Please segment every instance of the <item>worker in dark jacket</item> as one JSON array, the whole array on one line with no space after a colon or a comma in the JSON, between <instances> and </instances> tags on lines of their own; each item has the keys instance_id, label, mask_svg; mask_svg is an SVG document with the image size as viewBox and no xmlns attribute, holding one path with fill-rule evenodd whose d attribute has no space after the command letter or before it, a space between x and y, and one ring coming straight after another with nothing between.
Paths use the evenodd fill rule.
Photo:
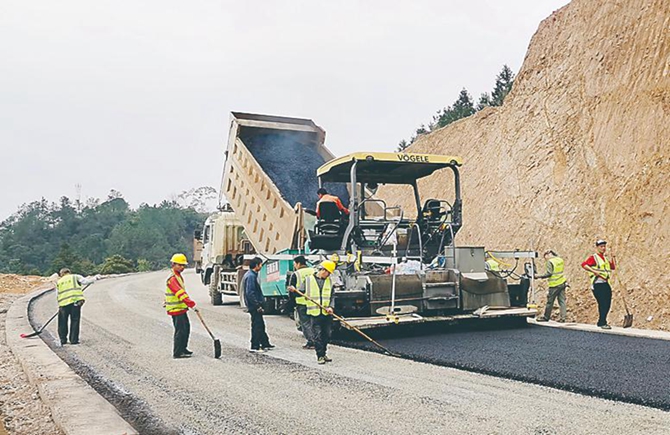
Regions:
<instances>
[{"instance_id":1,"label":"worker in dark jacket","mask_svg":"<svg viewBox=\"0 0 670 435\"><path fill-rule=\"evenodd\" d=\"M266 332L263 316L264 312L263 307L264 297L258 279L258 273L262 266L262 260L259 258L253 258L249 264L249 270L244 276L242 282L244 293L245 303L251 318L251 345L250 352L262 352L276 347L269 343L269 338Z\"/></svg>"}]
</instances>

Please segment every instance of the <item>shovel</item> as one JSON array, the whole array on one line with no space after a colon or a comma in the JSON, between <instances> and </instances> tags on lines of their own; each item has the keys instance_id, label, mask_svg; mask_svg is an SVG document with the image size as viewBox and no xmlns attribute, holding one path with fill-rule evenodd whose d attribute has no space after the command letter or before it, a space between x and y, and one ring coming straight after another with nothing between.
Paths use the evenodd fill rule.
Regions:
<instances>
[{"instance_id":1,"label":"shovel","mask_svg":"<svg viewBox=\"0 0 670 435\"><path fill-rule=\"evenodd\" d=\"M51 321L52 321L58 316L59 312L58 310L40 329L32 333L28 334L20 334L21 339L22 338L30 338L39 335L44 331ZM86 290L92 283L88 283L82 290L82 292Z\"/></svg>"},{"instance_id":2,"label":"shovel","mask_svg":"<svg viewBox=\"0 0 670 435\"><path fill-rule=\"evenodd\" d=\"M624 316L623 324L623 328L628 328L632 326L633 322L633 314L629 311L625 297L623 291L621 291L621 295L624 306L626 313ZM613 275L616 279L618 285L621 286L621 283L618 277L618 273L613 273ZM617 267L619 266L617 263Z\"/></svg>"},{"instance_id":3,"label":"shovel","mask_svg":"<svg viewBox=\"0 0 670 435\"><path fill-rule=\"evenodd\" d=\"M203 326L209 334L212 339L214 342L214 356L216 359L220 358L221 354L221 345L220 340L216 338L206 324L200 312L197 308L193 308Z\"/></svg>"}]
</instances>

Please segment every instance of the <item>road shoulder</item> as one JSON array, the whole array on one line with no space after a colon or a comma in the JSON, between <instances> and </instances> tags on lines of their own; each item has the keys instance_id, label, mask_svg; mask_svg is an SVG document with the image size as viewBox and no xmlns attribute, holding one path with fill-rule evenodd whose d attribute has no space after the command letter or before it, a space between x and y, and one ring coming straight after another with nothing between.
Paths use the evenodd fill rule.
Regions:
<instances>
[{"instance_id":1,"label":"road shoulder","mask_svg":"<svg viewBox=\"0 0 670 435\"><path fill-rule=\"evenodd\" d=\"M71 435L108 434L129 435L139 433L122 418L114 407L91 387L51 350L41 338L37 337L26 339L20 338L20 334L32 331L28 314L30 302L50 289L40 289L19 299L12 304L7 313L6 324L6 338L8 346L19 361L30 383L37 388L42 399L51 410L54 421L65 434Z\"/></svg>"},{"instance_id":2,"label":"road shoulder","mask_svg":"<svg viewBox=\"0 0 670 435\"><path fill-rule=\"evenodd\" d=\"M608 330L603 329L595 325L569 322L565 323L561 323L553 321L538 322L534 319L528 318L528 323L533 325L556 328L608 334L643 338L647 338L665 340L670 340L670 332L632 328L625 328L616 326L612 326L612 329Z\"/></svg>"}]
</instances>

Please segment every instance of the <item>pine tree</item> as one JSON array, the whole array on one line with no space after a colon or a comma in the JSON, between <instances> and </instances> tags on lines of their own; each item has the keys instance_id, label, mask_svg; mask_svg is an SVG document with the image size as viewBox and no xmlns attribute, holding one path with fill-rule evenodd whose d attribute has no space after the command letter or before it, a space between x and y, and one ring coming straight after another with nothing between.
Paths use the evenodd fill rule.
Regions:
<instances>
[{"instance_id":1,"label":"pine tree","mask_svg":"<svg viewBox=\"0 0 670 435\"><path fill-rule=\"evenodd\" d=\"M501 71L496 78L495 87L491 95L491 106L501 106L503 103L505 98L512 88L514 80L514 74L510 68L506 65L504 65Z\"/></svg>"}]
</instances>

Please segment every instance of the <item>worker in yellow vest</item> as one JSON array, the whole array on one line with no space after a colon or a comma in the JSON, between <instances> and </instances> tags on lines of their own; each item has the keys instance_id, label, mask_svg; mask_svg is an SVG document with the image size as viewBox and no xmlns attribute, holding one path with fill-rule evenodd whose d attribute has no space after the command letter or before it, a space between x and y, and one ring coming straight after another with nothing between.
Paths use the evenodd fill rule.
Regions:
<instances>
[{"instance_id":1,"label":"worker in yellow vest","mask_svg":"<svg viewBox=\"0 0 670 435\"><path fill-rule=\"evenodd\" d=\"M189 308L194 308L196 304L190 298L186 291L184 281L182 274L188 263L186 255L178 253L172 256L171 260L171 273L166 282L165 299L164 305L169 316L171 316L174 328L173 351L173 358L177 359L191 357L192 353L187 347L190 334L190 322L187 313Z\"/></svg>"},{"instance_id":2,"label":"worker in yellow vest","mask_svg":"<svg viewBox=\"0 0 670 435\"><path fill-rule=\"evenodd\" d=\"M83 290L83 286L92 282L100 277L86 278L80 275L74 274L67 268L62 268L59 273L59 278L56 284L57 292L57 299L59 307L58 314L58 333L61 345L67 344L69 338L69 343L75 345L79 344L81 309L85 301Z\"/></svg>"},{"instance_id":3,"label":"worker in yellow vest","mask_svg":"<svg viewBox=\"0 0 670 435\"><path fill-rule=\"evenodd\" d=\"M306 277L300 287L300 292L306 295L306 307L307 315L310 317L312 338L314 342L318 364L324 364L333 360L327 355L327 346L331 336L332 320L331 315L333 314L332 301L332 287L331 274L336 270L336 263L329 260L321 262L317 272ZM310 299L319 303L323 309L313 302Z\"/></svg>"},{"instance_id":4,"label":"worker in yellow vest","mask_svg":"<svg viewBox=\"0 0 670 435\"><path fill-rule=\"evenodd\" d=\"M582 264L582 268L588 272L592 291L598 304L599 316L597 326L603 329L611 329L607 322L607 316L611 307L612 290L609 281L611 277L611 271L616 269L616 256L612 255L612 260L606 256L607 242L601 239L596 241L596 253L588 257Z\"/></svg>"},{"instance_id":5,"label":"worker in yellow vest","mask_svg":"<svg viewBox=\"0 0 670 435\"><path fill-rule=\"evenodd\" d=\"M545 307L544 315L536 318L536 321L542 322L550 320L551 314L555 300L558 299L559 309L560 313L559 322L563 324L566 320L567 309L566 300L566 295L567 281L564 274L564 261L554 250L547 250L544 254L546 273L542 275L536 275L534 279L548 279L548 286L549 286L546 306Z\"/></svg>"},{"instance_id":6,"label":"worker in yellow vest","mask_svg":"<svg viewBox=\"0 0 670 435\"><path fill-rule=\"evenodd\" d=\"M489 252L485 252L485 270L488 270L497 274L499 274L500 270L500 264L493 257Z\"/></svg>"},{"instance_id":7,"label":"worker in yellow vest","mask_svg":"<svg viewBox=\"0 0 670 435\"><path fill-rule=\"evenodd\" d=\"M303 349L314 349L315 347L312 337L311 330L311 322L309 317L307 314L307 302L305 298L301 296L296 296L295 300L296 308L296 315L303 335L306 340L306 344L303 345ZM301 287L306 278L314 274L315 270L311 267L307 267L307 262L304 256L301 255L294 258L294 271L289 280L288 290L294 294L296 289Z\"/></svg>"}]
</instances>

